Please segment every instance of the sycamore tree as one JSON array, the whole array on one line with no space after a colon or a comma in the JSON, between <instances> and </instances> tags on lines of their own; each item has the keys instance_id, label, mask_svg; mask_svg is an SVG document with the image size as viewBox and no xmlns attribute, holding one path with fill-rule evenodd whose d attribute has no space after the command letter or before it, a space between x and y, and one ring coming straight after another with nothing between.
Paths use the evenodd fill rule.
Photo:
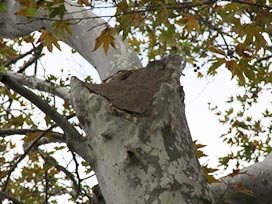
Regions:
<instances>
[{"instance_id":1,"label":"sycamore tree","mask_svg":"<svg viewBox=\"0 0 272 204\"><path fill-rule=\"evenodd\" d=\"M260 101L264 94L271 93L272 72L270 66L272 54L271 49L271 5L269 1L257 0L225 0L198 0L187 2L168 0L155 1L151 0L90 1L84 0L73 1L65 0L0 0L0 91L1 95L0 116L1 155L0 160L0 201L8 203L56 203L66 198L72 203L148 203L228 203L233 204L270 203L272 199L271 166L271 109L269 105L260 115L250 113L251 108ZM211 105L211 109L219 118L222 123L229 126L228 132L221 135L225 142L235 148L219 161L226 168L232 159L238 163L232 173L225 178L215 179L210 174L215 170L199 165L198 158L205 155L201 150L202 145L192 141L184 110L184 93L178 81L185 66L193 68L198 77L215 76L222 69L228 69L242 91L228 100L230 108L224 111ZM78 52L96 68L103 83L99 85L90 83L92 77L87 77L84 82L75 77L69 78L46 73L48 69L40 67L39 60L44 54L44 50L60 49L59 41L63 41ZM151 62L143 69L140 57L147 57ZM90 178L94 176L94 171L99 184L91 188ZM256 163L250 166L242 169L242 161ZM97 16L92 12L97 9L104 10L103 15ZM235 102L241 104L237 109L230 106ZM112 26L107 25L112 19L116 23ZM107 9L114 10L114 14L108 14ZM43 70L43 78L36 77Z\"/></svg>"}]
</instances>

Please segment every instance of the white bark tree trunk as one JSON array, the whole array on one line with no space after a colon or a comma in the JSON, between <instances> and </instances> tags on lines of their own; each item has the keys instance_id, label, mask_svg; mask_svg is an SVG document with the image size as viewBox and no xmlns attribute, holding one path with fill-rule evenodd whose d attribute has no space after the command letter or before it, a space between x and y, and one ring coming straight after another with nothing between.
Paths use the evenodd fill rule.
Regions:
<instances>
[{"instance_id":1,"label":"white bark tree trunk","mask_svg":"<svg viewBox=\"0 0 272 204\"><path fill-rule=\"evenodd\" d=\"M73 78L71 82L71 93L75 110L84 130L87 134L87 142L94 155L93 166L107 204L145 204L167 203L172 204L204 204L212 203L207 184L203 176L195 151L186 120L183 101L184 95L182 88L179 83L179 76L176 71L181 68L168 65L176 59L180 63L182 59L175 57L168 57L161 61L150 64L148 68L131 72L127 71L117 74L110 82L99 85L86 84ZM123 98L119 98L119 94L123 94Z\"/></svg>"}]
</instances>

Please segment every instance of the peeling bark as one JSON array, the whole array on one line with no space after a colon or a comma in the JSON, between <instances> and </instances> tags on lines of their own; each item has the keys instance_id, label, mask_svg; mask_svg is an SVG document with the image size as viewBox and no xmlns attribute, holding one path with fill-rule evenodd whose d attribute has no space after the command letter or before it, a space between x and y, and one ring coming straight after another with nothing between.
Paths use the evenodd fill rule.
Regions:
<instances>
[{"instance_id":1,"label":"peeling bark","mask_svg":"<svg viewBox=\"0 0 272 204\"><path fill-rule=\"evenodd\" d=\"M83 83L74 78L71 81L71 92L73 100L73 104L83 128L87 134L87 143L94 153L95 159L93 165L101 189L107 203L132 204L178 203L207 204L212 202L206 182L204 178L195 152L186 120L184 109L184 93L179 83L177 71L181 67L171 66L165 66L164 59L147 68L131 72L127 71L128 77L122 78L119 73L113 77L112 81L104 82L101 86L100 91L92 90L93 85ZM114 94L118 95L123 92L122 88L111 89L110 97L102 90L131 80L132 77L136 86L131 89L130 96L123 95L124 98L132 96L135 89L138 98L151 92L151 102L145 105L146 111L137 112L120 107L118 102L114 101ZM141 86L142 80L141 74L145 75L153 85L154 89ZM155 77L160 72L164 73L161 80ZM128 103L128 108L130 103L122 101L122 103Z\"/></svg>"}]
</instances>

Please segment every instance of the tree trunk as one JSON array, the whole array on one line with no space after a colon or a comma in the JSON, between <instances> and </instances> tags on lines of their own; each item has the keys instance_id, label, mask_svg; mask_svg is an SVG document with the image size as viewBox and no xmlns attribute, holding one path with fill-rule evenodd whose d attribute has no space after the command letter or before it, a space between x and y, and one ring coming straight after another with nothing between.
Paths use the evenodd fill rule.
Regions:
<instances>
[{"instance_id":1,"label":"tree trunk","mask_svg":"<svg viewBox=\"0 0 272 204\"><path fill-rule=\"evenodd\" d=\"M87 135L86 141L90 150L94 156L92 164L107 204L145 204L165 203L172 204L204 204L212 203L208 188L199 164L186 120L184 108L184 92L180 86L178 73L180 66L181 59L172 56L149 64L148 68L132 71L122 71L113 76L109 81L99 85L86 84L74 78L71 81L71 93L74 107L81 124ZM169 63L174 61L178 63Z\"/></svg>"}]
</instances>

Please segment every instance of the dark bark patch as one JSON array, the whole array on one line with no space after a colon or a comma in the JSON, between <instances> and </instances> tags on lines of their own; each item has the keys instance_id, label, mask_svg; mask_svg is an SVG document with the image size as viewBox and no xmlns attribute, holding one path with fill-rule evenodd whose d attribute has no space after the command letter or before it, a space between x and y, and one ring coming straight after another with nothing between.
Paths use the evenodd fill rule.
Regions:
<instances>
[{"instance_id":1,"label":"dark bark patch","mask_svg":"<svg viewBox=\"0 0 272 204\"><path fill-rule=\"evenodd\" d=\"M164 141L164 145L170 160L171 161L178 160L182 156L180 151L178 150L177 149L176 144L177 142L175 138L175 132L174 132L169 124L165 124L163 128L162 126L162 136Z\"/></svg>"},{"instance_id":2,"label":"dark bark patch","mask_svg":"<svg viewBox=\"0 0 272 204\"><path fill-rule=\"evenodd\" d=\"M148 67L136 70L131 70L121 71L116 74L112 77L101 84L95 84L85 83L85 85L90 91L100 95L106 98L117 108L131 113L142 114L146 113L149 109L152 103L154 94L159 90L161 83L165 82L170 80L171 74L173 70L165 69L166 66L167 65L160 61L156 61L146 66Z\"/></svg>"}]
</instances>

